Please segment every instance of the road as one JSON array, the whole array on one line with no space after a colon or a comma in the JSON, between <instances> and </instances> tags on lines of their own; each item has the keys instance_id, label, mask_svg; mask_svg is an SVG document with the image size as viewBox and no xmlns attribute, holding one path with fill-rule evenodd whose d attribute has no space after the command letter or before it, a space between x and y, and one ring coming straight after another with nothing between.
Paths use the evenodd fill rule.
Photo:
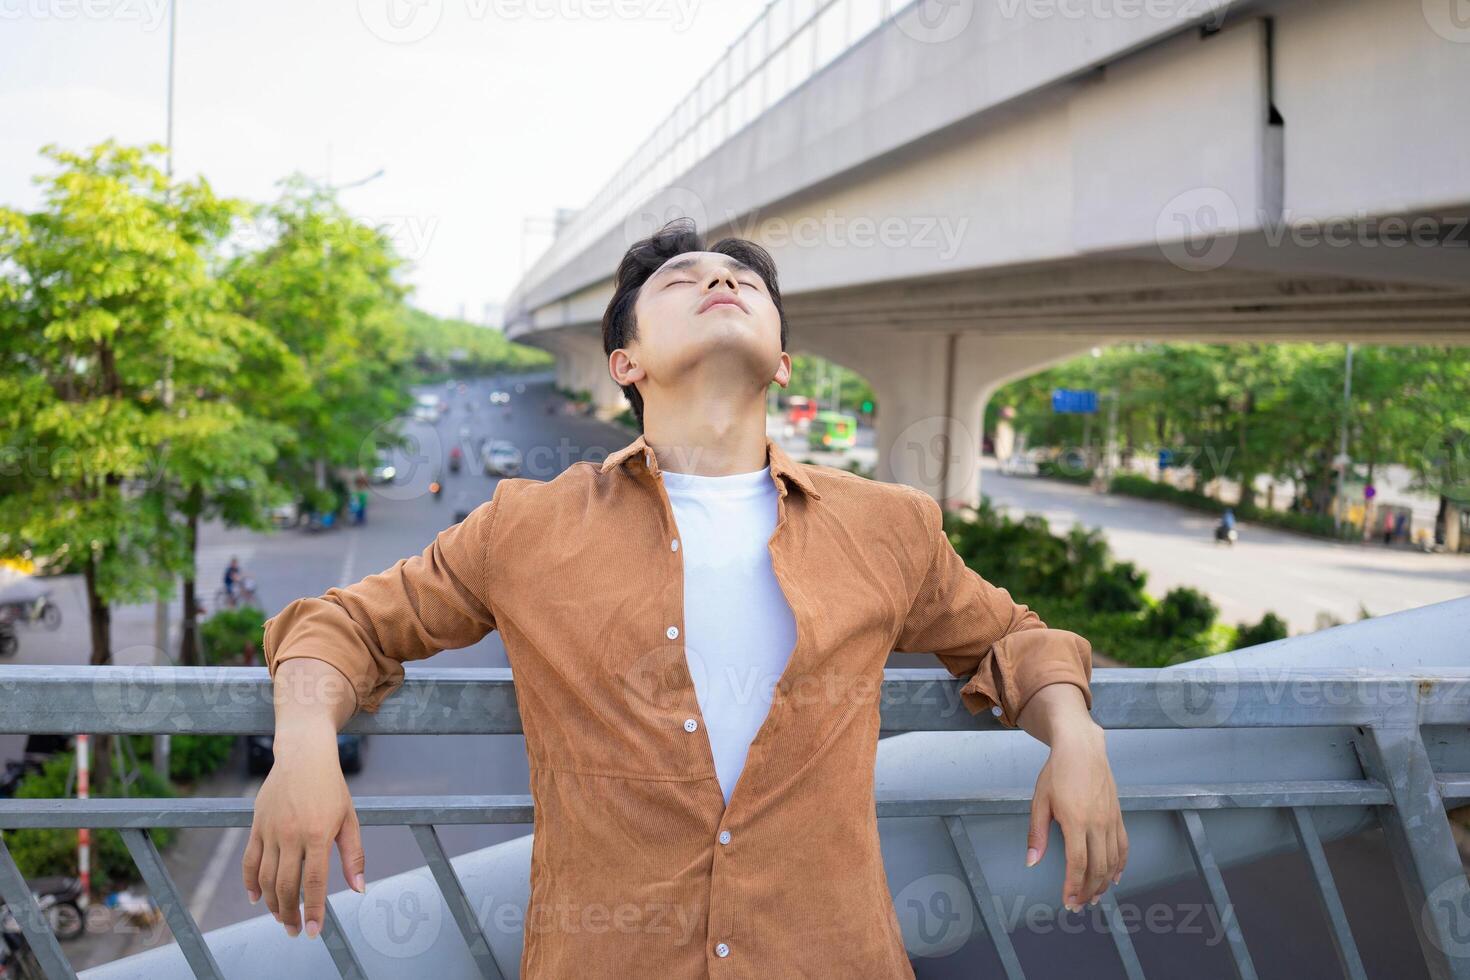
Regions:
<instances>
[{"instance_id":1,"label":"road","mask_svg":"<svg viewBox=\"0 0 1470 980\"><path fill-rule=\"evenodd\" d=\"M1059 533L1079 521L1089 528L1103 528L1115 557L1132 561L1148 573L1148 590L1158 596L1181 584L1202 589L1219 605L1222 622L1257 621L1269 609L1286 619L1293 634L1317 630L1319 613L1347 622L1358 619L1360 605L1376 616L1470 595L1470 555L1442 555L1373 545L1335 542L1243 523L1239 527L1239 541L1233 546L1216 545L1211 534L1216 520L1210 515L1169 504L1116 495L1097 494L1083 487L1055 480L1000 473L989 456L982 463L982 492L1014 514L1032 512L1044 515Z\"/></svg>"},{"instance_id":2,"label":"road","mask_svg":"<svg viewBox=\"0 0 1470 980\"><path fill-rule=\"evenodd\" d=\"M1446 586L1441 568L1465 576L1463 564L1438 557L1387 555L1283 535L1260 537L1249 527L1237 552L1215 554L1208 548L1207 519L1158 505L1117 498L1097 498L1067 485L1001 476L986 472L986 493L1067 520L1073 513L1108 524L1117 552L1154 568L1153 587L1185 581L1234 596L1227 615L1253 615L1252 601L1282 609L1283 584L1295 581L1289 561L1395 586L1394 601L1432 601ZM471 471L447 476L445 499L435 500L426 491L432 465L399 456L403 482L374 489L365 527L345 526L319 535L290 530L256 534L210 525L202 529L200 591L208 598L232 554L254 574L268 615L294 598L350 583L423 549L454 514L490 497L495 481ZM494 381L479 381L436 424L410 423L421 457L440 459L461 431L511 440L526 452L526 476L549 480L576 459L600 459L633 437L622 429L581 416L547 415L545 404L558 401L545 380L513 394L510 416L487 400ZM374 737L365 745L363 772L346 777L352 794L525 794L529 792L524 743L519 736ZM1323 930L1300 911L1314 908L1300 863L1277 860L1227 872L1262 976L1336 976ZM1370 834L1328 846L1365 955L1373 964L1417 963L1417 948L1395 892L1384 902L1391 876L1378 835ZM263 914L264 906L249 906L239 876L247 831L186 831L164 857L203 928L211 929ZM21 663L83 663L87 661L84 606L79 581L68 576L56 582L66 621L59 633L23 632ZM1084 961L1092 975L1113 975L1108 936L1016 935L1025 961L1072 973ZM1201 958L1196 934L1136 936L1143 957L1161 976L1187 970L1200 977L1230 975L1218 947ZM406 828L365 828L368 882L422 865L421 856ZM78 969L161 943L169 938L112 928L93 932L65 948ZM116 659L121 663L153 662L151 605L116 609ZM530 832L527 825L443 828L439 832L451 856ZM968 975L992 957L982 936L971 948L940 961L915 961L920 979ZM201 796L253 796L262 779L245 775L240 753L195 793ZM498 633L468 649L439 654L435 666L507 666ZM1197 887L1180 887L1129 899L1141 907L1202 908ZM894 655L893 666L935 666L932 658ZM18 740L0 735L0 759L18 754ZM334 853L331 888L344 888ZM1418 966L1402 966L1397 976L1421 976ZM1391 608L1381 598L1369 607L1381 613ZM1207 571L1231 568L1212 579Z\"/></svg>"}]
</instances>

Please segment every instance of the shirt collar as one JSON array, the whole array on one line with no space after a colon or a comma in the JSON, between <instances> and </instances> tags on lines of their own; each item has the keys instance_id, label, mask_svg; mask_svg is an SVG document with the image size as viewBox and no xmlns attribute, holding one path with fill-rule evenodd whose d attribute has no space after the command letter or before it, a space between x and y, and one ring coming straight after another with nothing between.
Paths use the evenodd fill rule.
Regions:
<instances>
[{"instance_id":1,"label":"shirt collar","mask_svg":"<svg viewBox=\"0 0 1470 980\"><path fill-rule=\"evenodd\" d=\"M765 438L767 453L767 460L773 479L783 494L790 483L795 483L802 491L813 499L820 500L821 496L806 473L768 434ZM659 472L656 456L648 445L645 434L641 434L627 445L609 455L600 466L600 471L605 473L616 467L630 463L636 464L641 463L650 475L657 476Z\"/></svg>"}]
</instances>

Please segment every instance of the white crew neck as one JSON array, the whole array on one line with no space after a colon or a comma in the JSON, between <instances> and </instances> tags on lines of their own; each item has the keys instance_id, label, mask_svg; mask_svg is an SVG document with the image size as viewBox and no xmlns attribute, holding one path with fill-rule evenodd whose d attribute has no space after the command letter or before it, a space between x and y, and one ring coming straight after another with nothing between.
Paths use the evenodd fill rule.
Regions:
<instances>
[{"instance_id":1,"label":"white crew neck","mask_svg":"<svg viewBox=\"0 0 1470 980\"><path fill-rule=\"evenodd\" d=\"M661 470L660 475L668 492L672 494L699 495L717 494L724 495L745 495L765 489L774 489L771 479L769 464L759 470L741 473L713 476Z\"/></svg>"}]
</instances>

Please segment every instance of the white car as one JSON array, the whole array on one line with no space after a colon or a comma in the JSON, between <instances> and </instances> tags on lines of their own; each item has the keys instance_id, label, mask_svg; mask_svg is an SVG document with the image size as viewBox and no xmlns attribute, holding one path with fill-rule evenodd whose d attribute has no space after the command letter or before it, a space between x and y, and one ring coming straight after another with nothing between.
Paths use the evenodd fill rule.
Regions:
<instances>
[{"instance_id":1,"label":"white car","mask_svg":"<svg viewBox=\"0 0 1470 980\"><path fill-rule=\"evenodd\" d=\"M486 475L509 476L513 477L520 473L522 460L521 453L515 446L507 442L497 440L486 443L482 450L481 458L483 471Z\"/></svg>"}]
</instances>

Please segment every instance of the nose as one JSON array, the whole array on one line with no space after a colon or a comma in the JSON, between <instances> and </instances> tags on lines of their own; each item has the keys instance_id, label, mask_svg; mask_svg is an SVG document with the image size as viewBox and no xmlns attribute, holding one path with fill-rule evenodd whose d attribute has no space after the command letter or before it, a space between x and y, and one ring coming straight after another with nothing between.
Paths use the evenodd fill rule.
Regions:
<instances>
[{"instance_id":1,"label":"nose","mask_svg":"<svg viewBox=\"0 0 1470 980\"><path fill-rule=\"evenodd\" d=\"M718 269L711 274L706 284L706 291L719 288L723 286L732 292L738 292L738 284L733 271L726 269Z\"/></svg>"}]
</instances>

